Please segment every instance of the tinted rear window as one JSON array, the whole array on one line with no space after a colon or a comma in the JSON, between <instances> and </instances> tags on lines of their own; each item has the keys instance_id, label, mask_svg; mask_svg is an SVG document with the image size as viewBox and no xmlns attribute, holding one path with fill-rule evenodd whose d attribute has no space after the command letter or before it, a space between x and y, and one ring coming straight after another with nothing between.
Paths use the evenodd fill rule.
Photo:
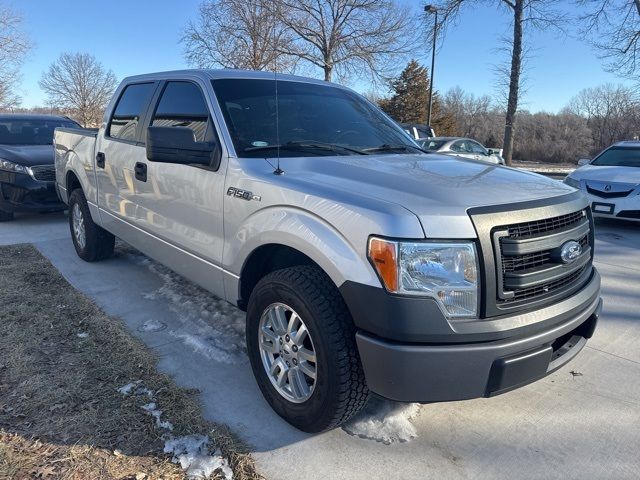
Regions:
<instances>
[{"instance_id":1,"label":"tinted rear window","mask_svg":"<svg viewBox=\"0 0 640 480\"><path fill-rule=\"evenodd\" d=\"M132 141L137 138L137 129L139 121L147 106L155 87L154 83L130 84L124 90L117 104L111 119L108 131L108 135L115 138Z\"/></svg>"}]
</instances>

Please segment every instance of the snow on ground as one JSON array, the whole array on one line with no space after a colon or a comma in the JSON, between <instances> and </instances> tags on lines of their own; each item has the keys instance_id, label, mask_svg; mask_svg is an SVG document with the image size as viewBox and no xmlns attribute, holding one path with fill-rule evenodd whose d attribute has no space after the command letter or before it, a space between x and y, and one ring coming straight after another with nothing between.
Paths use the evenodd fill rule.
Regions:
<instances>
[{"instance_id":1,"label":"snow on ground","mask_svg":"<svg viewBox=\"0 0 640 480\"><path fill-rule=\"evenodd\" d=\"M191 435L179 437L175 437L169 433L164 433L161 438L165 441L164 452L173 455L172 461L180 464L188 479L208 479L217 471L221 473L224 479L233 480L233 474L228 462L218 449L211 453L208 436L202 435ZM140 379L129 383L118 389L123 396L134 395L148 395L152 401L140 407L153 417L157 428L166 432L173 432L174 426L170 421L162 419L162 411L158 407L152 391L146 388Z\"/></svg>"},{"instance_id":2,"label":"snow on ground","mask_svg":"<svg viewBox=\"0 0 640 480\"><path fill-rule=\"evenodd\" d=\"M143 385L141 380L137 380L126 385L118 389L118 392L125 396L130 395L145 395L149 397L153 397L153 392L147 388Z\"/></svg>"},{"instance_id":3,"label":"snow on ground","mask_svg":"<svg viewBox=\"0 0 640 480\"><path fill-rule=\"evenodd\" d=\"M219 469L225 479L231 480L234 477L232 471L227 461L221 456L218 450L211 456L208 445L209 441L208 436L198 435L191 435L170 439L165 442L164 452L173 455L173 463L180 463L181 467L185 470L188 478L207 478Z\"/></svg>"},{"instance_id":4,"label":"snow on ground","mask_svg":"<svg viewBox=\"0 0 640 480\"><path fill-rule=\"evenodd\" d=\"M81 333L77 333L77 337L82 339L87 338L88 338L89 334L86 332L79 332Z\"/></svg>"},{"instance_id":5,"label":"snow on ground","mask_svg":"<svg viewBox=\"0 0 640 480\"><path fill-rule=\"evenodd\" d=\"M225 301L216 297L209 292L192 283L164 266L154 261L127 245L119 242L117 248L118 253L129 257L137 263L146 267L160 278L163 284L160 288L147 294L145 299L163 299L169 301L169 307L181 324L180 327L169 332L173 336L182 340L185 345L209 359L227 363L234 363L243 358L246 351L245 340L245 314ZM154 320L150 320L144 324L152 331Z\"/></svg>"},{"instance_id":6,"label":"snow on ground","mask_svg":"<svg viewBox=\"0 0 640 480\"><path fill-rule=\"evenodd\" d=\"M157 332L165 329L166 328L166 324L156 320L148 320L140 327L139 328L140 331L145 332Z\"/></svg>"},{"instance_id":7,"label":"snow on ground","mask_svg":"<svg viewBox=\"0 0 640 480\"><path fill-rule=\"evenodd\" d=\"M174 427L172 423L166 420L161 420L162 410L157 409L155 401L144 405L141 408L155 419L156 425L159 428L165 429L173 432Z\"/></svg>"},{"instance_id":8,"label":"snow on ground","mask_svg":"<svg viewBox=\"0 0 640 480\"><path fill-rule=\"evenodd\" d=\"M411 422L420 412L420 405L415 403L409 404L394 402L376 397L372 397L362 411L355 417L342 427L344 431L351 435L387 444L399 442L408 442L417 436L417 430Z\"/></svg>"}]
</instances>

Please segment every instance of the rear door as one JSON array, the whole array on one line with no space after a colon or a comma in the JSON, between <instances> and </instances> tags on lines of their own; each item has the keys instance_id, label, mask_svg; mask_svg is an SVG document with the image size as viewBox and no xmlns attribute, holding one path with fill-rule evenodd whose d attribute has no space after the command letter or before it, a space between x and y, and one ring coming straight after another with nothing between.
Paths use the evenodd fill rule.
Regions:
<instances>
[{"instance_id":1,"label":"rear door","mask_svg":"<svg viewBox=\"0 0 640 480\"><path fill-rule=\"evenodd\" d=\"M96 179L98 187L98 203L103 224L106 228L127 240L127 235L121 221L135 223L140 214L136 206L136 196L138 192L138 185L135 179L135 164L146 160L145 144L141 141L142 124L154 94L158 86L158 82L151 82L127 84L120 92L112 114L106 126L104 136L100 139L96 149Z\"/></svg>"},{"instance_id":2,"label":"rear door","mask_svg":"<svg viewBox=\"0 0 640 480\"><path fill-rule=\"evenodd\" d=\"M146 165L146 181L135 179L137 195L137 226L185 251L216 265L220 265L222 259L223 237L223 202L224 180L223 161L217 171L208 166L151 162L144 158L140 160ZM145 137L148 125L163 127L186 127L192 130L196 141L219 143L219 137L208 106L203 88L194 81L177 80L162 82L157 100L150 111L143 133Z\"/></svg>"}]
</instances>

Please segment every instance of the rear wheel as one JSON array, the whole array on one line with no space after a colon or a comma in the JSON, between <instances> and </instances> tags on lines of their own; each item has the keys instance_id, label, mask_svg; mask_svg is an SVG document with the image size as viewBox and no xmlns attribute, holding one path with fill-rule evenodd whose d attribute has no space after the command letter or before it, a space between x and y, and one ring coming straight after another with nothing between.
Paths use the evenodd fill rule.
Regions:
<instances>
[{"instance_id":1,"label":"rear wheel","mask_svg":"<svg viewBox=\"0 0 640 480\"><path fill-rule=\"evenodd\" d=\"M0 222L5 222L12 221L14 218L14 213L12 212L7 212L0 210Z\"/></svg>"},{"instance_id":2,"label":"rear wheel","mask_svg":"<svg viewBox=\"0 0 640 480\"><path fill-rule=\"evenodd\" d=\"M325 273L315 266L299 266L276 271L266 276L257 284L250 297L247 313L247 348L256 380L266 400L282 418L303 431L318 432L336 427L355 415L365 404L369 394L366 384L355 341L355 329L347 308L337 289Z\"/></svg>"},{"instance_id":3,"label":"rear wheel","mask_svg":"<svg viewBox=\"0 0 640 480\"><path fill-rule=\"evenodd\" d=\"M102 260L110 257L113 253L115 241L115 237L111 234L93 222L85 196L81 189L76 189L71 194L69 200L69 221L72 239L77 253L79 257L86 261L91 262Z\"/></svg>"}]
</instances>

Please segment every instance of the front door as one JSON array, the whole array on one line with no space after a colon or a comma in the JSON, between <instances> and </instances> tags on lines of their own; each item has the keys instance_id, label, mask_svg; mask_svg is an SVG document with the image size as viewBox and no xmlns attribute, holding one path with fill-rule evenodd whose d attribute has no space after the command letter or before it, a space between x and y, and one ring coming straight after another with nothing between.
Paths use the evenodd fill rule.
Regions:
<instances>
[{"instance_id":1,"label":"front door","mask_svg":"<svg viewBox=\"0 0 640 480\"><path fill-rule=\"evenodd\" d=\"M139 228L176 247L176 256L183 256L185 261L193 262L195 258L205 260L198 266L192 266L191 270L214 265L219 267L222 261L223 241L223 218L224 172L222 166L216 171L208 166L151 162L144 156L139 161L145 165L146 180L133 177L136 194L136 221ZM166 127L186 127L192 129L195 140L201 142L220 142L201 87L192 81L167 81L161 87L162 91L155 106L149 116L148 125ZM223 296L221 270L213 268L206 274L209 278L206 286L219 295ZM199 283L205 283L195 276L186 275ZM143 132L146 137L146 125Z\"/></svg>"}]
</instances>

